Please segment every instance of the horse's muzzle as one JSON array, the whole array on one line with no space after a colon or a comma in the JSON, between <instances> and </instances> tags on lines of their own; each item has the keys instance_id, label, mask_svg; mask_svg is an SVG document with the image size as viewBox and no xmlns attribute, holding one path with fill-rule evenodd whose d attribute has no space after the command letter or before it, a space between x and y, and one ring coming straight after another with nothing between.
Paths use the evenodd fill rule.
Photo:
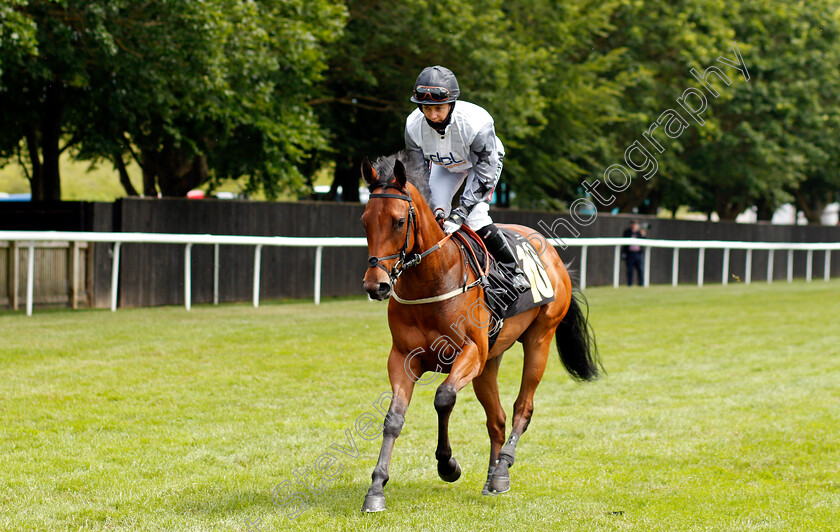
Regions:
<instances>
[{"instance_id":1,"label":"horse's muzzle","mask_svg":"<svg viewBox=\"0 0 840 532\"><path fill-rule=\"evenodd\" d=\"M391 288L390 284L386 282L364 281L364 287L370 298L381 301L390 297Z\"/></svg>"}]
</instances>

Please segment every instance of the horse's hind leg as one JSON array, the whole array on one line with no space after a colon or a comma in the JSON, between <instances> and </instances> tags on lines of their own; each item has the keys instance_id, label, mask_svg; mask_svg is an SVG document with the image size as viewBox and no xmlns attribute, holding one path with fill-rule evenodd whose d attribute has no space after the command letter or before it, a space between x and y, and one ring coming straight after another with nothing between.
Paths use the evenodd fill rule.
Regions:
<instances>
[{"instance_id":1,"label":"horse's hind leg","mask_svg":"<svg viewBox=\"0 0 840 532\"><path fill-rule=\"evenodd\" d=\"M491 447L487 480L483 489L482 493L486 495L491 493L489 489L490 478L494 470L499 452L504 442L505 434L505 424L506 418L504 410L499 398L497 378L502 354L493 359L488 360L482 373L472 381L476 396L485 410L487 421L487 426Z\"/></svg>"},{"instance_id":2,"label":"horse's hind leg","mask_svg":"<svg viewBox=\"0 0 840 532\"><path fill-rule=\"evenodd\" d=\"M511 434L508 440L499 451L496 466L489 478L489 491L493 493L504 493L510 489L510 482L509 469L514 463L516 445L530 422L533 411L533 397L545 371L551 340L553 336L554 328L547 329L542 325L539 318L526 332L523 339L524 357L524 364L521 384L519 393L514 405L514 414Z\"/></svg>"}]
</instances>

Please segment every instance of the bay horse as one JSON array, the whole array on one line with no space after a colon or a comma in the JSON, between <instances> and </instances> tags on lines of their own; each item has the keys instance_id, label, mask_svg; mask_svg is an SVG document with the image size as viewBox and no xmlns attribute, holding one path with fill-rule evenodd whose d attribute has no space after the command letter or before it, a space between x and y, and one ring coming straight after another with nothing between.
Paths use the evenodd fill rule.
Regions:
<instances>
[{"instance_id":1,"label":"bay horse","mask_svg":"<svg viewBox=\"0 0 840 532\"><path fill-rule=\"evenodd\" d=\"M539 251L555 300L506 319L490 350L487 327L492 319L488 305L483 305L484 292L477 275L464 263L461 247L444 233L416 184L423 186L422 169L408 177L404 162L420 166L405 152L377 160L377 169L365 158L361 171L371 193L362 218L368 242L369 264L363 279L364 288L373 300L389 299L388 318L392 341L387 367L393 395L384 423L381 450L362 509L366 513L386 510L384 488L389 479L389 467L395 440L400 434L416 382L427 371L449 374L437 388L433 404L438 416L437 471L442 480L454 483L462 472L452 453L448 435L448 422L459 391L472 381L475 393L485 411L490 442L489 468L483 494L498 494L510 490L509 468L514 464L516 446L529 424L533 411L533 396L546 368L551 340L554 334L562 363L574 380L589 381L598 378L600 365L596 344L581 302L573 294L569 273L553 247L539 233L524 226L505 225L527 238ZM503 353L518 339L524 346L524 365L520 389L515 405L511 435L505 443L506 416L499 397L497 377Z\"/></svg>"}]
</instances>

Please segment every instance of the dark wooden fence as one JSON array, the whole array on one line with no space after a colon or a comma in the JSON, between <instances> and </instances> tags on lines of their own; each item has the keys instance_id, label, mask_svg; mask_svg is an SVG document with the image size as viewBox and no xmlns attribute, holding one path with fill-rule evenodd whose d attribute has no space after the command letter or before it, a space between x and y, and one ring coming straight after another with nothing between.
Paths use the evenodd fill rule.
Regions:
<instances>
[{"instance_id":1,"label":"dark wooden fence","mask_svg":"<svg viewBox=\"0 0 840 532\"><path fill-rule=\"evenodd\" d=\"M330 236L363 237L362 205L312 202L276 203L208 200L144 199L122 199L114 203L0 204L0 229L109 231L270 236ZM183 304L184 246L155 244L126 244L122 245L118 304L123 307ZM643 224L649 224L648 237L661 239L790 242L840 242L840 228L700 222L638 217ZM260 299L311 297L314 293L314 248L262 248ZM565 240L573 235L556 220L565 219L584 237L620 237L632 216L600 214L589 226L579 226L567 216L531 211L496 210L491 214L498 223L515 223L535 228L555 226L555 236ZM368 263L366 248L323 248L321 297L362 294L361 280ZM249 246L220 246L219 301L249 301L252 296L253 248ZM109 306L112 244L92 244L85 256L85 302L92 307ZM192 303L208 303L213 301L213 245L195 245L192 249ZM588 251L587 286L613 284L614 247L592 248ZM671 283L671 249L651 249L651 284ZM35 288L43 304L50 302L47 287L60 291L66 288L67 265L57 263L53 270L54 278ZM680 283L696 283L698 250L680 250ZM705 283L721 282L723 250L705 250ZM754 251L752 263L752 279L756 282L766 279L767 251ZM731 250L730 274L744 279L745 251ZM787 252L775 252L774 279L786 279ZM573 269L580 266L580 248L569 247L559 253ZM794 277L805 277L805 252L794 253ZM813 274L816 279L823 276L822 252L815 252ZM840 276L840 252L834 252L831 262L832 276ZM0 305L10 301L0 293ZM54 281L64 275L64 284ZM0 258L0 280L4 272Z\"/></svg>"},{"instance_id":2,"label":"dark wooden fence","mask_svg":"<svg viewBox=\"0 0 840 532\"><path fill-rule=\"evenodd\" d=\"M554 227L555 236L564 240L572 234L559 223L554 224L558 218L566 220L584 237L620 237L632 219L637 219L643 224L648 224L647 237L669 240L712 240L758 242L840 242L840 227L773 225L767 223L745 224L730 222L706 222L664 219L643 216L599 214L591 225L581 227L568 217L541 212L513 211L498 211L492 215L496 221L519 224L537 228L540 221L547 227ZM613 281L614 247L591 247L588 251L587 286L610 285ZM650 254L650 284L671 284L672 250L653 248ZM683 248L680 252L679 283L697 283L697 265L699 250ZM722 283L723 265L723 250L706 249L705 254L705 270L704 279L706 283ZM753 281L766 280L768 251L753 251L751 275ZM745 279L746 250L731 250L729 273L741 279ZM775 251L773 279L786 279L787 263L787 252ZM569 247L558 251L565 262L574 268L580 265L580 248ZM802 278L806 276L806 251L796 251L794 255L794 277ZM823 277L823 252L814 252L813 278ZM834 251L831 258L831 276L840 276L840 252ZM621 283L626 282L626 273L622 264Z\"/></svg>"},{"instance_id":3,"label":"dark wooden fence","mask_svg":"<svg viewBox=\"0 0 840 532\"><path fill-rule=\"evenodd\" d=\"M204 201L127 199L118 201L115 208L115 230L133 232L311 237L319 236L364 237L360 219L364 206L356 204L332 204L315 202L271 203L240 201ZM184 246L157 244L124 244L121 251L119 306L144 306L183 303ZM262 251L260 299L311 297L314 291L315 249L263 247ZM367 264L367 253L365 248L324 248L322 259L322 297L361 294L361 280ZM252 298L254 254L252 246L220 246L219 301L246 301ZM213 301L213 245L195 245L192 249L192 303L205 303Z\"/></svg>"}]
</instances>

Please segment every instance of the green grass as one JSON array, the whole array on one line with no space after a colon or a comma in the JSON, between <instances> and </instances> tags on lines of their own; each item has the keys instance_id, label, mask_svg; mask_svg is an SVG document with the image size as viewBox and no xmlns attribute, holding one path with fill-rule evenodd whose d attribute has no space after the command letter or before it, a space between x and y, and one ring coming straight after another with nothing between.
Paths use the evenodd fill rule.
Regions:
<instances>
[{"instance_id":1,"label":"green grass","mask_svg":"<svg viewBox=\"0 0 840 532\"><path fill-rule=\"evenodd\" d=\"M380 443L355 437L359 458L341 457L343 469L293 522L271 500L272 487L310 466L334 443L345 443L345 432L388 386L385 364L389 343L384 305L359 300L265 305L256 310L246 305L209 306L108 311L39 311L32 317L0 312L0 505L1 530L249 530L298 530L732 530L836 530L840 507L840 326L840 284L836 282L636 289L595 288L587 291L607 377L588 385L572 383L554 353L537 394L534 419L519 446L509 494L482 497L489 447L482 410L469 387L460 394L451 423L452 447L464 471L461 480L451 485L437 479L434 456L436 429L432 385L418 388L396 447L387 492L388 512L368 516L359 512ZM500 386L509 421L521 371L521 348L505 354Z\"/></svg>"},{"instance_id":2,"label":"green grass","mask_svg":"<svg viewBox=\"0 0 840 532\"><path fill-rule=\"evenodd\" d=\"M127 195L119 180L118 173L110 162L103 162L93 165L89 162L73 160L66 151L60 158L61 198L65 201L91 201L112 202ZM0 192L11 193L30 193L30 184L23 169L15 162L10 162L5 166L0 167ZM239 180L225 180L216 188L214 192L241 192L246 187L246 178ZM135 161L130 161L127 170L135 190L142 194L142 171ZM313 185L331 185L334 165L327 165L313 175ZM283 192L278 196L278 200L293 201L297 199L297 194ZM250 194L253 200L266 200L264 193L260 191ZM209 187L205 185L198 188L207 191Z\"/></svg>"},{"instance_id":3,"label":"green grass","mask_svg":"<svg viewBox=\"0 0 840 532\"><path fill-rule=\"evenodd\" d=\"M101 201L108 202L126 196L125 190L120 183L118 174L111 163L105 162L94 165L88 162L74 160L65 152L60 158L60 167L62 200L69 201ZM13 193L30 193L29 181L21 167L15 163L11 163L0 169L0 192ZM127 169L133 185L138 191L142 191L142 176L140 168L136 163L132 162Z\"/></svg>"},{"instance_id":4,"label":"green grass","mask_svg":"<svg viewBox=\"0 0 840 532\"><path fill-rule=\"evenodd\" d=\"M89 162L73 160L66 152L60 159L61 197L63 201L91 201L112 202L127 195L119 180L119 175L110 162L103 162L93 165ZM30 184L21 167L14 162L0 169L0 192L13 193L30 193ZM130 179L137 192L142 194L142 171L135 162L131 161L127 168ZM233 180L225 180L215 191L240 192L246 183ZM251 195L253 199L264 200L262 192ZM284 194L280 197L285 200L296 199L294 195ZM207 186L201 186L203 190L207 191Z\"/></svg>"}]
</instances>

